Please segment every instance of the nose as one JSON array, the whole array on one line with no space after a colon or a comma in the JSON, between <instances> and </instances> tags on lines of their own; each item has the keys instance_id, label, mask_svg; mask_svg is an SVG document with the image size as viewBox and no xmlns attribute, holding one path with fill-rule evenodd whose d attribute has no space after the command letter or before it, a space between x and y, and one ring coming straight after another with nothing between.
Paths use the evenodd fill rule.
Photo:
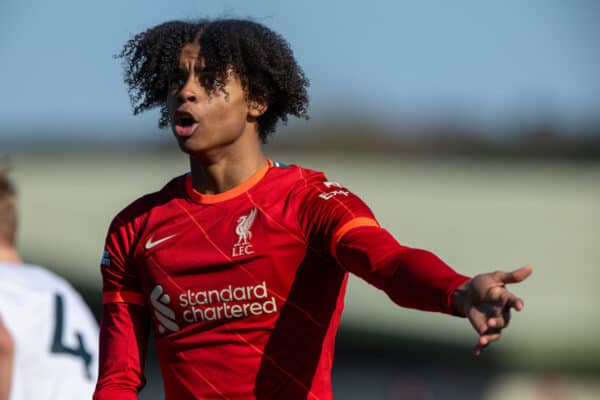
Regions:
<instances>
[{"instance_id":1,"label":"nose","mask_svg":"<svg viewBox=\"0 0 600 400\"><path fill-rule=\"evenodd\" d=\"M191 84L190 83L189 79L185 84L180 90L177 94L177 98L181 103L190 102L195 102L199 99L198 98L197 88L193 87L195 86Z\"/></svg>"},{"instance_id":2,"label":"nose","mask_svg":"<svg viewBox=\"0 0 600 400\"><path fill-rule=\"evenodd\" d=\"M188 102L192 102L193 103L197 101L197 95L191 91L187 91L181 90L178 94L177 96L178 100L182 103Z\"/></svg>"}]
</instances>

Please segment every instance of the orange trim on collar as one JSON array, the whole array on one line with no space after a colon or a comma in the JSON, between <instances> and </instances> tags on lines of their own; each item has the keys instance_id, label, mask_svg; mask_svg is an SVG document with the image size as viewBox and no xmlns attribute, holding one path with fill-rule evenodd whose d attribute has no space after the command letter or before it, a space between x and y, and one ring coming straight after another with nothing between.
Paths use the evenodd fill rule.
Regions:
<instances>
[{"instance_id":1,"label":"orange trim on collar","mask_svg":"<svg viewBox=\"0 0 600 400\"><path fill-rule=\"evenodd\" d=\"M246 192L258 183L266 174L273 165L272 161L268 159L268 163L257 171L245 181L238 185L224 192L216 194L204 194L193 188L191 174L187 174L185 178L185 188L188 195L195 202L202 204L213 204L222 202L236 197Z\"/></svg>"}]
</instances>

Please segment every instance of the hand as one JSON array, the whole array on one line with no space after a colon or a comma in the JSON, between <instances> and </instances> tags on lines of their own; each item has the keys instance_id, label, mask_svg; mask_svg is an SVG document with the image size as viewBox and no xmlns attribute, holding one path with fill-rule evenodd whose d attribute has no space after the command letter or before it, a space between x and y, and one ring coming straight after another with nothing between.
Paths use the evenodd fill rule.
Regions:
<instances>
[{"instance_id":1,"label":"hand","mask_svg":"<svg viewBox=\"0 0 600 400\"><path fill-rule=\"evenodd\" d=\"M500 338L502 329L506 328L510 320L511 307L520 312L524 306L524 301L506 289L505 285L521 282L531 275L533 269L529 265L510 272L499 271L477 275L472 279L467 281L454 292L452 300L454 308L463 316L467 317L472 325L479 335L479 339L474 349L474 354L478 356L486 346Z\"/></svg>"}]
</instances>

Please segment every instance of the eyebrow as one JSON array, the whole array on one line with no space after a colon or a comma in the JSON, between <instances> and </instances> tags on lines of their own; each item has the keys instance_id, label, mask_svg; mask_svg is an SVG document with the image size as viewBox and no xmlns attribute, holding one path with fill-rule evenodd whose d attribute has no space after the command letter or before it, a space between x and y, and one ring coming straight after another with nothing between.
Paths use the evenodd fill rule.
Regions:
<instances>
[{"instance_id":1,"label":"eyebrow","mask_svg":"<svg viewBox=\"0 0 600 400\"><path fill-rule=\"evenodd\" d=\"M202 64L199 59L195 64L193 68L193 69L195 73L202 72L206 71L206 70L205 66L202 66ZM188 73L189 71L185 64L179 64L175 70L176 73Z\"/></svg>"}]
</instances>

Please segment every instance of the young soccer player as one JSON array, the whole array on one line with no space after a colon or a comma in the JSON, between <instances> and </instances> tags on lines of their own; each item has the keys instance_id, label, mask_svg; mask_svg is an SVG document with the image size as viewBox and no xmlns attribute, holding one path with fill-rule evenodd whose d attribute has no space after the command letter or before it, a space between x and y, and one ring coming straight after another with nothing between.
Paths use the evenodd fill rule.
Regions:
<instances>
[{"instance_id":1,"label":"young soccer player","mask_svg":"<svg viewBox=\"0 0 600 400\"><path fill-rule=\"evenodd\" d=\"M0 168L0 400L42 400L59 399L78 400L92 397L97 376L98 356L97 346L98 336L98 326L92 314L79 294L62 278L41 267L25 264L21 261L15 242L17 223L16 192L5 171Z\"/></svg>"},{"instance_id":2,"label":"young soccer player","mask_svg":"<svg viewBox=\"0 0 600 400\"><path fill-rule=\"evenodd\" d=\"M95 400L134 400L144 384L143 367L150 325L153 330L167 399L332 399L331 378L335 336L340 320L348 272L354 273L385 292L401 306L467 317L480 336L475 353L499 338L509 319L511 307L519 311L524 303L505 288L505 284L523 281L532 269L482 274L471 279L455 272L431 252L402 246L379 224L367 206L349 190L316 171L272 161L263 154L261 144L287 116L307 116L307 81L284 38L259 24L243 20L203 20L192 22L170 21L139 34L126 44L121 54L135 114L154 108L160 108L160 127L170 126L181 150L189 157L191 171L170 181L160 191L143 196L121 211L110 224L102 264L104 302L100 344L100 370Z\"/></svg>"}]
</instances>

